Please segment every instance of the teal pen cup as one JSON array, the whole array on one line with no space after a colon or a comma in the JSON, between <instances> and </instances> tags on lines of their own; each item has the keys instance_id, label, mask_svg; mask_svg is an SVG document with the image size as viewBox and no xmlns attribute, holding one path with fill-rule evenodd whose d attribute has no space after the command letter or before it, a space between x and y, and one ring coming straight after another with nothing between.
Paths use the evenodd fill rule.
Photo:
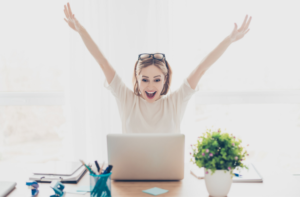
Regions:
<instances>
[{"instance_id":1,"label":"teal pen cup","mask_svg":"<svg viewBox=\"0 0 300 197\"><path fill-rule=\"evenodd\" d=\"M90 185L91 191L90 196L93 197L111 197L111 176L112 172L111 172L107 174L96 175L98 174L90 174Z\"/></svg>"}]
</instances>

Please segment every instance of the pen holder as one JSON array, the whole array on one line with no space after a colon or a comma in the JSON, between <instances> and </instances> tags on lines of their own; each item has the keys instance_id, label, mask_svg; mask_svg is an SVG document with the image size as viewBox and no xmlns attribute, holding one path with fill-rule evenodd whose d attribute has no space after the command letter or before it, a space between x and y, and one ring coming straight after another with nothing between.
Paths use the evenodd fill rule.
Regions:
<instances>
[{"instance_id":1,"label":"pen holder","mask_svg":"<svg viewBox=\"0 0 300 197\"><path fill-rule=\"evenodd\" d=\"M111 197L111 176L112 172L110 172L110 173L98 175L94 174L90 174L90 183L91 193L91 197Z\"/></svg>"}]
</instances>

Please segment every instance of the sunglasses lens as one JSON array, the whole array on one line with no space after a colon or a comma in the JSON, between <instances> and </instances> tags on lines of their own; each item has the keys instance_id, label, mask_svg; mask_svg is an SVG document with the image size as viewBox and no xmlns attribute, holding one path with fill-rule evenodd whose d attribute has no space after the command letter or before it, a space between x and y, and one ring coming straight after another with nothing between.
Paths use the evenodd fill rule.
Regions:
<instances>
[{"instance_id":1,"label":"sunglasses lens","mask_svg":"<svg viewBox=\"0 0 300 197\"><path fill-rule=\"evenodd\" d=\"M150 58L153 58L152 54L143 54L141 55L140 56L141 61L142 60ZM157 59L162 60L164 58L163 54L156 53L155 55L154 53L154 58Z\"/></svg>"},{"instance_id":2,"label":"sunglasses lens","mask_svg":"<svg viewBox=\"0 0 300 197\"><path fill-rule=\"evenodd\" d=\"M157 60L158 59L162 60L163 59L163 55L161 54L154 54L154 56Z\"/></svg>"},{"instance_id":3,"label":"sunglasses lens","mask_svg":"<svg viewBox=\"0 0 300 197\"><path fill-rule=\"evenodd\" d=\"M139 57L143 60L151 57L149 54L144 54Z\"/></svg>"}]
</instances>

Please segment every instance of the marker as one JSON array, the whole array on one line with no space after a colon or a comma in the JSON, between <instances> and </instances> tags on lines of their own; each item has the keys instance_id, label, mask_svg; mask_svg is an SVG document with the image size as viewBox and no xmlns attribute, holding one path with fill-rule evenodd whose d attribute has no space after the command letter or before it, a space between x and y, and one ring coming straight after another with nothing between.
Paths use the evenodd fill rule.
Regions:
<instances>
[{"instance_id":1,"label":"marker","mask_svg":"<svg viewBox=\"0 0 300 197\"><path fill-rule=\"evenodd\" d=\"M100 169L99 165L96 159L95 164L97 168L97 171L100 175L100 171L99 173Z\"/></svg>"},{"instance_id":2,"label":"marker","mask_svg":"<svg viewBox=\"0 0 300 197\"><path fill-rule=\"evenodd\" d=\"M103 173L103 174L107 174L110 173L113 167L112 165L109 165Z\"/></svg>"}]
</instances>

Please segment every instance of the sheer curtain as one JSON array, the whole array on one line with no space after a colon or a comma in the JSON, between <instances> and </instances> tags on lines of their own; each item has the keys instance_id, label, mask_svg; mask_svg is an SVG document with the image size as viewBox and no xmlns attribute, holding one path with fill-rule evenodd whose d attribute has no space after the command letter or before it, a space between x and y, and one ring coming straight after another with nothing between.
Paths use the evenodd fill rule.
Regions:
<instances>
[{"instance_id":1,"label":"sheer curtain","mask_svg":"<svg viewBox=\"0 0 300 197\"><path fill-rule=\"evenodd\" d=\"M161 52L166 54L166 57L172 67L172 55L170 49L171 7L168 1L160 1L154 0L141 1L137 0L131 1L119 1L97 0L81 1L71 0L70 3L72 11L80 22L86 29L101 51L121 77L126 85L132 89L131 78L132 80L133 69L139 53L146 53ZM69 133L65 143L69 153L69 159L78 159L91 160L98 159L102 161L107 159L107 152L106 135L110 133L121 133L121 123L116 102L110 91L106 89L103 85L105 77L100 67L89 52L83 42L79 34L70 29L70 63L67 69L68 74L66 92L66 108L69 126ZM183 75L175 80L173 77L172 92L179 87L187 75ZM193 114L193 101L190 101L186 113ZM189 125L190 120L186 117L183 121L183 125Z\"/></svg>"},{"instance_id":2,"label":"sheer curtain","mask_svg":"<svg viewBox=\"0 0 300 197\"><path fill-rule=\"evenodd\" d=\"M165 53L173 72L171 91L176 90L207 54L213 50L233 29L235 22L240 27L246 14L253 16L249 33L242 39L233 44L226 51L201 78L199 83L200 91L217 91L229 100L228 91L234 91L241 97L245 91L249 91L249 95L256 96L250 91L259 90L264 92L287 90L299 91L299 59L297 55L300 41L299 37L300 29L296 24L299 17L296 6L284 2L264 0L259 2L251 1L195 1L173 0L166 1L152 0L126 0L103 1L90 0L84 1L70 0L72 10L77 18L87 30L102 52L129 88L132 88L131 80L134 66L139 53L156 52ZM66 99L69 128L69 132L65 145L68 150L71 159L92 159L106 160L106 133L121 133L121 123L115 99L103 85L105 78L100 67L86 48L81 38L77 33L70 29L70 63L67 69L68 77L66 87ZM195 143L197 136L204 132L202 128L220 124L219 118L224 121L226 117L219 108L214 109L213 119L210 123L202 120L211 113L201 108L203 115L200 123L195 126L195 95L188 103L181 126L181 132L186 135L186 161L188 161L191 143ZM236 118L232 118L232 122L228 121L228 132L238 133L251 144L257 143L261 149L267 144L255 140L263 133L268 135L258 122L252 122L250 118L242 117L246 122L257 127L248 131L240 131L239 127L243 127ZM272 141L282 141L280 128L275 136ZM211 95L210 100L218 99L219 104L223 103L222 97ZM231 107L237 117L241 117L241 112ZM291 130L289 136L299 133L298 126L296 130ZM266 117L271 123L275 118ZM280 147L273 144L269 149ZM283 16L277 13L282 8ZM285 28L287 24L290 28L287 33ZM252 112L246 108L245 114ZM285 95L284 91L277 94ZM288 140L283 144L288 145ZM261 98L263 102L267 98Z\"/></svg>"}]
</instances>

